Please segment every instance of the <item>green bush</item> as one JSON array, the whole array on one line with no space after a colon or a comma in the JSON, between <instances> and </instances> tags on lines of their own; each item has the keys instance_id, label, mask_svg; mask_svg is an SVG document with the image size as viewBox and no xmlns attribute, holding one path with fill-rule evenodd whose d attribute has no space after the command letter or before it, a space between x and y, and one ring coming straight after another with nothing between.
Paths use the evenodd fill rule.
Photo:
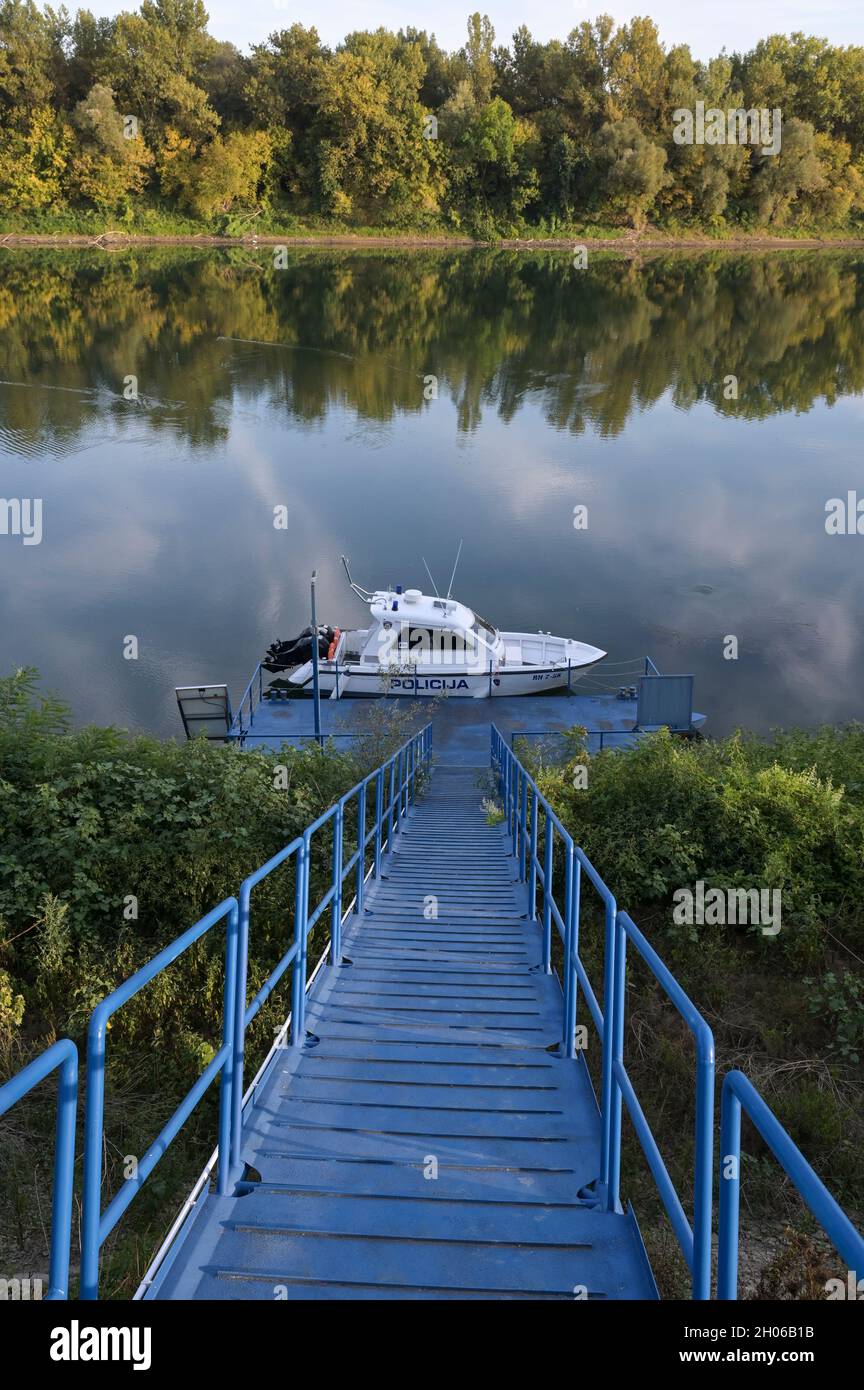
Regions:
<instances>
[{"instance_id":1,"label":"green bush","mask_svg":"<svg viewBox=\"0 0 864 1390\"><path fill-rule=\"evenodd\" d=\"M28 1036L83 1032L90 1011L102 997L219 902L236 893L243 879L290 841L408 733L399 723L382 725L352 754L317 748L245 751L197 740L184 745L97 727L70 733L63 705L38 693L35 672L21 671L0 681L0 821L5 825L0 858L0 963L9 971L11 992L20 991L27 1005ZM134 1048L143 1035L189 1059L211 1044L221 1011L224 935L216 930L155 981L115 1016L113 1038ZM290 943L293 866L285 866L256 888L250 952L250 988L260 983ZM323 831L311 885L313 903L329 882L327 831Z\"/></svg>"},{"instance_id":2,"label":"green bush","mask_svg":"<svg viewBox=\"0 0 864 1390\"><path fill-rule=\"evenodd\" d=\"M844 1059L857 1064L864 1049L864 982L850 971L843 973L829 971L821 979L809 977L803 982L812 989L809 1005L811 1013L829 1022L833 1036L833 1050Z\"/></svg>"},{"instance_id":3,"label":"green bush","mask_svg":"<svg viewBox=\"0 0 864 1390\"><path fill-rule=\"evenodd\" d=\"M739 736L716 742L680 740L661 731L630 750L606 750L591 759L582 749L563 767L541 770L541 787L587 854L630 912L661 910L672 932L672 894L701 880L712 887L782 890L782 928L777 938L755 937L765 950L778 950L789 963L816 960L829 944L828 929L852 948L861 941L864 916L864 728L854 725L846 729L780 735L769 743ZM588 761L587 787L574 788L574 769ZM691 927L698 935L717 928Z\"/></svg>"}]
</instances>

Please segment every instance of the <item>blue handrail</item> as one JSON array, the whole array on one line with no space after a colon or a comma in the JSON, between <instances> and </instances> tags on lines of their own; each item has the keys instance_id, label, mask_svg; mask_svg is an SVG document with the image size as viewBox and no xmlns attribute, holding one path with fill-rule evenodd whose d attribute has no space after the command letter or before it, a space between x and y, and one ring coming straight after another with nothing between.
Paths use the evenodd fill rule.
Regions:
<instances>
[{"instance_id":1,"label":"blue handrail","mask_svg":"<svg viewBox=\"0 0 864 1390\"><path fill-rule=\"evenodd\" d=\"M536 889L538 878L543 889L543 967L551 971L551 922L555 922L563 942L563 1055L573 1058L578 991L581 984L601 1043L601 1159L597 1195L611 1211L620 1209L621 1119L624 1099L677 1238L691 1271L694 1299L710 1298L713 1147L714 1049L712 1031L627 913L618 911L615 896L568 832L494 724L491 737L492 763L498 774L507 826L522 881L528 881L529 917L537 918ZM695 1035L697 1050L696 1093L696 1148L694 1186L694 1218L692 1231L624 1066L623 1051L625 1018L626 946L630 939ZM578 951L582 873L597 890L605 909L604 1004L601 1010ZM565 866L564 910L555 902L553 877L556 836L563 851ZM544 852L542 864L538 850L541 816L544 824Z\"/></svg>"},{"instance_id":2,"label":"blue handrail","mask_svg":"<svg viewBox=\"0 0 864 1390\"><path fill-rule=\"evenodd\" d=\"M239 918L237 984L234 1011L234 1052L230 1166L232 1174L239 1168L242 1124L242 1105L246 1029L287 969L293 964L291 1026L291 1046L301 1046L305 1038L307 947L309 934L326 910L331 907L330 960L334 966L340 964L343 891L345 881L354 870L356 911L362 913L366 875L365 860L370 844L374 841L372 874L380 876L382 854L393 848L393 837L415 798L419 771L431 760L432 726L428 723L382 765L362 779L304 831L304 833L244 880L239 893ZM246 998L252 891L268 875L291 859L295 859L294 930L292 943L249 1004ZM332 820L334 824L330 886L310 912L309 895L313 837ZM344 864L345 810L357 799L357 849ZM368 788L375 783L375 809L371 827L367 830ZM397 764L400 769L398 784L399 802L395 802ZM385 804L384 779L389 783L389 796Z\"/></svg>"},{"instance_id":3,"label":"blue handrail","mask_svg":"<svg viewBox=\"0 0 864 1390\"><path fill-rule=\"evenodd\" d=\"M238 926L238 900L231 896L196 923L96 1006L88 1027L81 1282L80 1298L90 1300L98 1298L99 1260L103 1243L172 1142L219 1072L223 1073L220 1091L218 1193L227 1194L232 1085L234 1009ZM138 1164L134 1176L127 1177L103 1213L101 1203L107 1025L113 1014L213 927L227 918L222 1045Z\"/></svg>"},{"instance_id":4,"label":"blue handrail","mask_svg":"<svg viewBox=\"0 0 864 1390\"><path fill-rule=\"evenodd\" d=\"M68 1299L76 1120L78 1085L78 1055L76 1045L68 1038L54 1043L0 1088L0 1117L56 1069L60 1071L56 1112L56 1119L49 1282L47 1300L61 1301Z\"/></svg>"},{"instance_id":5,"label":"blue handrail","mask_svg":"<svg viewBox=\"0 0 864 1390\"><path fill-rule=\"evenodd\" d=\"M93 1010L88 1031L81 1292L82 1299L98 1298L100 1248L218 1073L222 1072L219 1118L217 1193L226 1195L240 1165L245 1030L287 969L294 964L292 984L292 1044L302 1043L305 1033L306 950L309 933L331 903L331 963L341 960L342 885L352 869L356 870L358 910L362 910L366 851L374 838L372 873L380 875L382 852L392 848L394 836L415 797L418 772L431 761L431 723L408 740L387 762L363 779L291 843L242 882L239 898L226 899L105 999ZM126 1002L225 917L227 922L222 1046L139 1163L135 1175L126 1179L103 1213L101 1204L105 1079L105 1042L108 1020ZM252 889L291 857L296 857L294 940L249 1005L245 1002ZM311 913L309 907L311 844L314 834L335 818L331 886ZM346 865L342 865L345 808L358 797L358 847ZM365 828L367 787L376 781L376 814L370 831ZM385 778L389 783L389 798L384 797Z\"/></svg>"},{"instance_id":6,"label":"blue handrail","mask_svg":"<svg viewBox=\"0 0 864 1390\"><path fill-rule=\"evenodd\" d=\"M613 970L617 905L615 898L583 851L579 848L510 747L505 738L493 724L491 734L491 761L498 774L505 811L505 822L512 837L521 880L528 883L529 917L537 918L537 883L543 888L542 953L544 971L551 973L551 924L554 920L564 946L563 977L564 1009L562 1047L565 1056L574 1058L579 985L584 993L601 1046L601 1146L599 1186L610 1210L617 1209L617 1196L609 1188L613 1107L611 1025L614 982ZM604 907L605 941L603 1008L599 1003L579 953L579 927L582 879L583 872L598 894ZM554 862L556 841L560 842L565 861L564 912L555 899ZM539 853L541 815L543 822L543 860Z\"/></svg>"},{"instance_id":7,"label":"blue handrail","mask_svg":"<svg viewBox=\"0 0 864 1390\"><path fill-rule=\"evenodd\" d=\"M864 1240L816 1174L755 1087L742 1072L733 1069L724 1078L721 1102L718 1280L717 1295L720 1300L737 1300L738 1275L741 1144L741 1113L744 1109L812 1213L847 1264L859 1277L864 1270Z\"/></svg>"},{"instance_id":8,"label":"blue handrail","mask_svg":"<svg viewBox=\"0 0 864 1390\"><path fill-rule=\"evenodd\" d=\"M712 1187L713 1159L715 1058L713 1032L667 967L626 912L618 912L616 923L614 1013L613 1078L616 1090L612 1120L612 1166L609 1185L617 1196L620 1182L621 1120L622 1096L692 1277L692 1297L696 1300L710 1299L711 1283ZM682 1017L695 1040L697 1059L693 1223L692 1230L623 1063L626 1004L626 946L630 939Z\"/></svg>"},{"instance_id":9,"label":"blue handrail","mask_svg":"<svg viewBox=\"0 0 864 1390\"><path fill-rule=\"evenodd\" d=\"M236 729L235 736L239 735L241 739L248 734L254 724L254 710L263 698L263 672L261 662L255 669L238 707L229 735ZM248 725L244 730L244 709L248 705Z\"/></svg>"},{"instance_id":10,"label":"blue handrail","mask_svg":"<svg viewBox=\"0 0 864 1390\"><path fill-rule=\"evenodd\" d=\"M242 882L239 894L239 924L233 1035L234 1055L232 1074L230 1168L232 1174L239 1168L242 1131L242 1108L245 1049L245 1031L284 973L300 956L303 931L302 905L307 864L306 848L302 837L298 837ZM247 972L252 890L271 873L291 858L295 858L295 925L294 940L248 1006L246 999ZM300 971L295 970L292 984L296 993Z\"/></svg>"}]
</instances>

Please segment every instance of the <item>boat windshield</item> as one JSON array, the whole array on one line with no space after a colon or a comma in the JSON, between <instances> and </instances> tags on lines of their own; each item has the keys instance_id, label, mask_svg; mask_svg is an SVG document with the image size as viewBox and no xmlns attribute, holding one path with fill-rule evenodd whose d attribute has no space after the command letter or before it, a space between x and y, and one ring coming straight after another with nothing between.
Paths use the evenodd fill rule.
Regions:
<instances>
[{"instance_id":1,"label":"boat windshield","mask_svg":"<svg viewBox=\"0 0 864 1390\"><path fill-rule=\"evenodd\" d=\"M487 641L493 644L498 641L498 633L496 629L478 614L475 613L475 621L473 631L481 636L485 636Z\"/></svg>"}]
</instances>

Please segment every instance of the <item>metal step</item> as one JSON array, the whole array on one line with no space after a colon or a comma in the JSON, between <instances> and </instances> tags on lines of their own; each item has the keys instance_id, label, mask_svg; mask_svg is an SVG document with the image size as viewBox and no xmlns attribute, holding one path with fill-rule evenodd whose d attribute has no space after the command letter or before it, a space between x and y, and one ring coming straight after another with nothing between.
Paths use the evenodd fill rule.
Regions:
<instances>
[{"instance_id":1,"label":"metal step","mask_svg":"<svg viewBox=\"0 0 864 1390\"><path fill-rule=\"evenodd\" d=\"M164 1298L253 1299L605 1299L657 1297L633 1215L603 1211L578 1196L598 1176L599 1116L585 1061L561 1058L562 1002L557 981L542 970L540 929L528 919L527 890L516 882L510 846L500 826L487 826L475 771L439 768L396 841L382 878L368 886L364 912L348 919L343 929L343 965L323 967L308 998L306 1046L277 1053L245 1117L244 1158L261 1180L244 1184L230 1197L207 1196L146 1296ZM433 919L424 910L431 896L437 900Z\"/></svg>"}]
</instances>

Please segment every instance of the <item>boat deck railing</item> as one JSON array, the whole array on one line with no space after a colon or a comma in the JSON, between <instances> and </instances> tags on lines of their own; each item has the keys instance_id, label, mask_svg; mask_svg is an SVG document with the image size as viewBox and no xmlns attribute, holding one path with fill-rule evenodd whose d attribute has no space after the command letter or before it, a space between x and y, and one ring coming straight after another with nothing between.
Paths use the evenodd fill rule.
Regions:
<instances>
[{"instance_id":1,"label":"boat deck railing","mask_svg":"<svg viewBox=\"0 0 864 1390\"><path fill-rule=\"evenodd\" d=\"M255 710L263 698L263 664L259 662L255 669L238 706L229 734L229 738L238 738L242 739L253 731Z\"/></svg>"}]
</instances>

